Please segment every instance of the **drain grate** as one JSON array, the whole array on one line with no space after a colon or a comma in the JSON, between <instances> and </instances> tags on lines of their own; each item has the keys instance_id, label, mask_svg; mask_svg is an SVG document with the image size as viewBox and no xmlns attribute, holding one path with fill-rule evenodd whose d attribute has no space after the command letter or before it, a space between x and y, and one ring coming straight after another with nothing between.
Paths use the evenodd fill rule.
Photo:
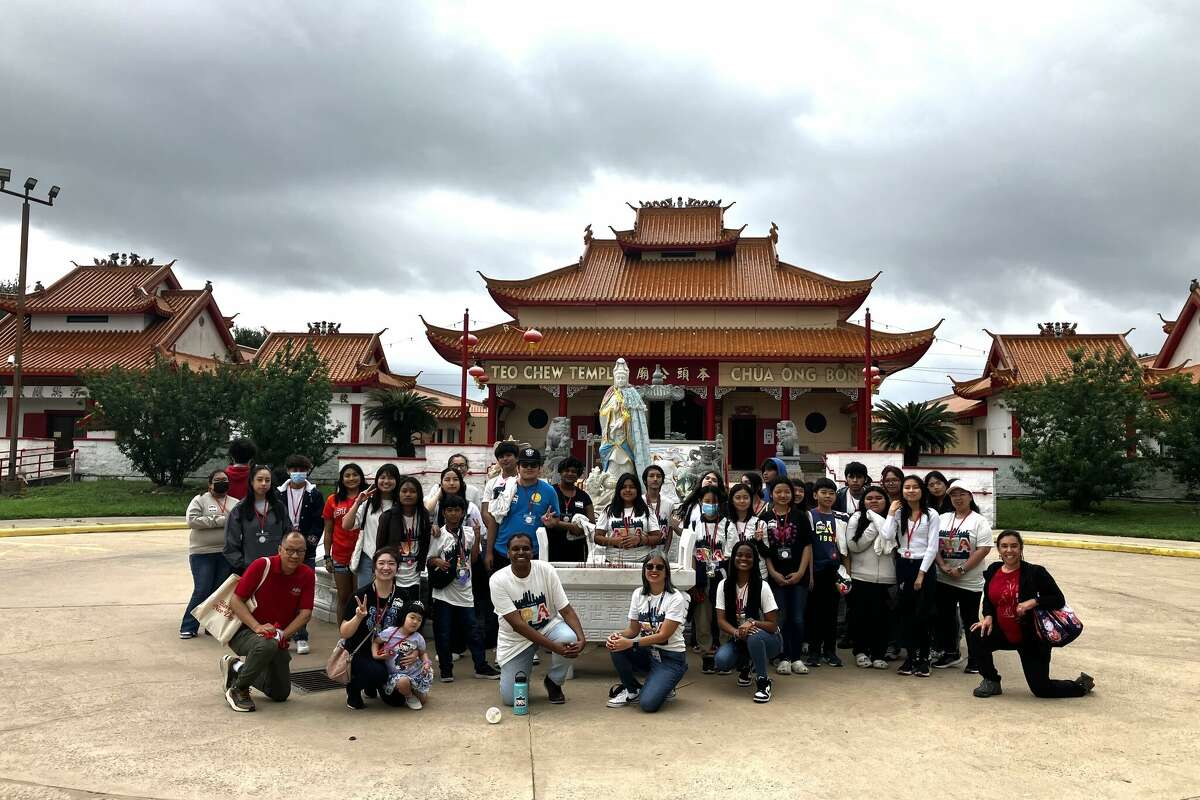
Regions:
<instances>
[{"instance_id":1,"label":"drain grate","mask_svg":"<svg viewBox=\"0 0 1200 800\"><path fill-rule=\"evenodd\" d=\"M323 669L318 668L290 673L290 682L296 688L306 693L311 693L344 688L344 685L330 679Z\"/></svg>"}]
</instances>

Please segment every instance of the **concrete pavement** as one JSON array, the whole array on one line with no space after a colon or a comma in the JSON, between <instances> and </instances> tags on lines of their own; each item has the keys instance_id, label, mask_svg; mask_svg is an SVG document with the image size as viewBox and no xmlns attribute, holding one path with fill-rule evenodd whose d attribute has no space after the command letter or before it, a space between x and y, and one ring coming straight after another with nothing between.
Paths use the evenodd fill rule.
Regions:
<instances>
[{"instance_id":1,"label":"concrete pavement","mask_svg":"<svg viewBox=\"0 0 1200 800\"><path fill-rule=\"evenodd\" d=\"M488 726L482 712L499 701L496 682L473 680L464 665L455 684L435 684L427 709L348 711L341 691L294 695L283 705L258 697L259 712L236 716L221 698L216 663L222 648L208 638L180 642L176 630L190 587L185 542L176 531L0 539L0 655L6 680L0 688L0 797L95 797L514 798L613 795L638 797L783 794L789 797L1056 797L1184 797L1200 794L1199 696L1200 649L1195 588L1200 565L1190 559L1029 547L1027 557L1050 568L1086 625L1082 639L1055 654L1053 674L1068 678L1086 670L1097 678L1097 693L1081 700L1039 701L1029 694L1013 654L998 656L1007 694L981 701L970 694L978 679L950 669L923 680L881 672L821 667L808 676L776 677L774 702L758 707L730 676L701 676L696 657L675 701L658 715L605 707L606 688L614 679L605 653L591 648L580 661L565 706L548 706L535 669L531 716ZM293 669L320 667L336 637L331 626L317 624L313 632L314 654L293 660Z\"/></svg>"}]
</instances>

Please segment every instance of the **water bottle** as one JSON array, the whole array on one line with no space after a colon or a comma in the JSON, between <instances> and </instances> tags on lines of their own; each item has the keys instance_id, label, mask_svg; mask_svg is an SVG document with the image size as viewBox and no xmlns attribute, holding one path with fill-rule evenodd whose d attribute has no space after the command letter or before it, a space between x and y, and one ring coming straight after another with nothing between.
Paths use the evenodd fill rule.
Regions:
<instances>
[{"instance_id":1,"label":"water bottle","mask_svg":"<svg viewBox=\"0 0 1200 800\"><path fill-rule=\"evenodd\" d=\"M515 677L513 688L513 713L516 715L526 715L528 712L528 681L525 672L518 672Z\"/></svg>"}]
</instances>

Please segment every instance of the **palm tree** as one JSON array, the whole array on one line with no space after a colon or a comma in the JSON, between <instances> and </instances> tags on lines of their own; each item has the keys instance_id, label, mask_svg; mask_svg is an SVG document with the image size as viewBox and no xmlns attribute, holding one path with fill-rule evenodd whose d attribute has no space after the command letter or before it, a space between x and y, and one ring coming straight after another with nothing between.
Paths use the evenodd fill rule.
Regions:
<instances>
[{"instance_id":1,"label":"palm tree","mask_svg":"<svg viewBox=\"0 0 1200 800\"><path fill-rule=\"evenodd\" d=\"M368 392L368 400L364 410L365 421L372 424L371 434L383 432L386 438L391 440L398 457L414 457L415 449L412 440L413 434L431 432L436 429L436 420L432 412L440 405L432 398L410 390L394 389L374 389Z\"/></svg>"},{"instance_id":2,"label":"palm tree","mask_svg":"<svg viewBox=\"0 0 1200 800\"><path fill-rule=\"evenodd\" d=\"M956 417L943 402L909 402L902 405L883 399L874 409L873 437L881 446L904 451L904 465L913 466L917 465L921 449L945 448L957 444L957 433L954 426Z\"/></svg>"}]
</instances>

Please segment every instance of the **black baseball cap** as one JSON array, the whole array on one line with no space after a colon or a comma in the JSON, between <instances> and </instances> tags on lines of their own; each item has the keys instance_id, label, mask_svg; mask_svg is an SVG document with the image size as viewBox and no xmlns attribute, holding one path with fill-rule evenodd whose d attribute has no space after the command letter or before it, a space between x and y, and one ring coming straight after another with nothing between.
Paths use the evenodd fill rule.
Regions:
<instances>
[{"instance_id":1,"label":"black baseball cap","mask_svg":"<svg viewBox=\"0 0 1200 800\"><path fill-rule=\"evenodd\" d=\"M519 450L517 454L518 463L530 463L541 464L543 460L542 454L536 448L530 447L524 447Z\"/></svg>"}]
</instances>

